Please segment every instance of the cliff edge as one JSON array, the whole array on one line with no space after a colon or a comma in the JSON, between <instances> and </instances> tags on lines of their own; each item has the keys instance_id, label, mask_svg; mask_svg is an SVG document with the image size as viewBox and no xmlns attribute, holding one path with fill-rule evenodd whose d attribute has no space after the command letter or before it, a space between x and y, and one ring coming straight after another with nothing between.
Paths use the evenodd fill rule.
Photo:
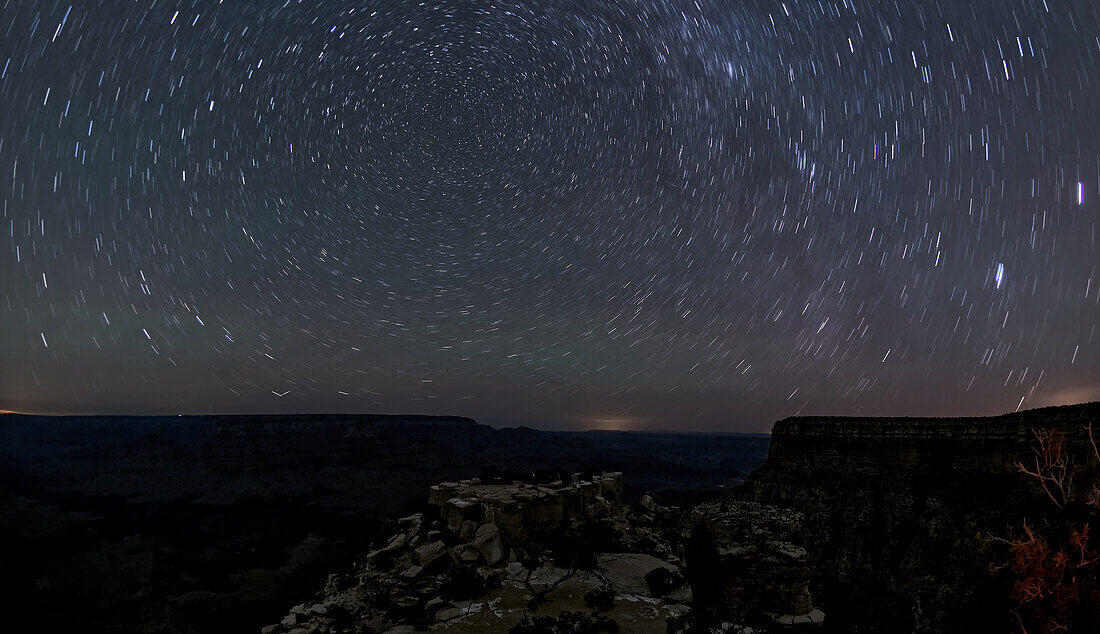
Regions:
<instances>
[{"instance_id":1,"label":"cliff edge","mask_svg":"<svg viewBox=\"0 0 1100 634\"><path fill-rule=\"evenodd\" d=\"M1037 484L1018 473L1017 460L1032 461L1036 429L1054 430L1063 435L1072 454L1087 452L1087 425L1100 430L1100 402L1073 406L1055 407L984 418L863 418L817 417L789 418L774 424L768 460L731 497L793 509L803 516L811 582L809 587L817 604L829 615L826 630L852 632L926 632L1009 631L1011 610L1006 583L989 571L997 556L989 547L989 537L1007 536L1048 504Z\"/></svg>"}]
</instances>

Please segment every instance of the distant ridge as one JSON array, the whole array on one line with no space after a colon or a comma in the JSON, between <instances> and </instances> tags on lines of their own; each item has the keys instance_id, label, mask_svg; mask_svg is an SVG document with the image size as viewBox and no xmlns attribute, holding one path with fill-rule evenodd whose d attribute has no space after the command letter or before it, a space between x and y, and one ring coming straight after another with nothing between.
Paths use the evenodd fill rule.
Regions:
<instances>
[{"instance_id":1,"label":"distant ridge","mask_svg":"<svg viewBox=\"0 0 1100 634\"><path fill-rule=\"evenodd\" d=\"M788 417L779 421L877 421L903 423L919 421L954 422L988 422L995 421L1002 422L1075 420L1100 416L1100 401L1045 407L987 416L946 417L916 416L855 416L833 415L812 415Z\"/></svg>"},{"instance_id":2,"label":"distant ridge","mask_svg":"<svg viewBox=\"0 0 1100 634\"><path fill-rule=\"evenodd\" d=\"M245 421L249 419L280 420L302 420L343 422L357 420L369 422L389 422L401 420L421 422L441 421L460 421L477 424L474 419L463 416L407 414L372 414L362 413L348 414L340 413L244 414L154 414L150 415L132 414L37 414L0 410L0 418L35 418L81 420L101 419L120 420L148 419L195 420L224 420Z\"/></svg>"}]
</instances>

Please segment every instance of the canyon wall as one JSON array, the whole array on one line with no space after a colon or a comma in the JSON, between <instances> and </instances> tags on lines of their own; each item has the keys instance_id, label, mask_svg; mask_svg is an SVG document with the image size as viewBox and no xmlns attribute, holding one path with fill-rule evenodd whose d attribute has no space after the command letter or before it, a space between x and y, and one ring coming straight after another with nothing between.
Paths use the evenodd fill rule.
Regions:
<instances>
[{"instance_id":1,"label":"canyon wall","mask_svg":"<svg viewBox=\"0 0 1100 634\"><path fill-rule=\"evenodd\" d=\"M1016 460L1034 461L1035 429L1055 429L1066 437L1072 454L1083 461L1088 444L1087 424L1100 435L1100 402L1083 405L1041 409L996 417L943 419L806 417L781 420L774 426L768 461L734 493L735 497L795 509L804 516L813 598L828 616L827 630L851 632L916 632L1009 631L1011 611L1005 577L992 574L990 564L1004 562L1004 548L993 539L1018 535L1023 521L1040 521L1050 504L1034 482L1017 472Z\"/></svg>"}]
</instances>

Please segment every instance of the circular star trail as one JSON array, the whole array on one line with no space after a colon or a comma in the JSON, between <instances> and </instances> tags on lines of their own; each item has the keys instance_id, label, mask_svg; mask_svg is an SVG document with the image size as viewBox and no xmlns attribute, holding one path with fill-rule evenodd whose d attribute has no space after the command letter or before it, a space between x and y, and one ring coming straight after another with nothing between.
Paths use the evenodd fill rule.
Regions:
<instances>
[{"instance_id":1,"label":"circular star trail","mask_svg":"<svg viewBox=\"0 0 1100 634\"><path fill-rule=\"evenodd\" d=\"M232 412L357 411L467 414L492 423L572 427L761 430L776 418L797 413L894 414L989 413L1100 397L1096 328L1100 315L1097 236L1100 178L1100 5L1086 0L994 0L911 2L363 2L175 1L79 3L8 0L0 4L0 221L0 408L41 412Z\"/></svg>"}]
</instances>

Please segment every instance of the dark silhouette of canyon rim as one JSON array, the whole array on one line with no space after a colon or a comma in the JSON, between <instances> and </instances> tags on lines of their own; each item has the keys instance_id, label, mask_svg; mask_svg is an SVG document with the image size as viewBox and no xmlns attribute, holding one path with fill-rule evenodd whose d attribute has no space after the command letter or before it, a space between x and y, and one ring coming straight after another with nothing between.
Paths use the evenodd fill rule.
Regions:
<instances>
[{"instance_id":1,"label":"dark silhouette of canyon rim","mask_svg":"<svg viewBox=\"0 0 1100 634\"><path fill-rule=\"evenodd\" d=\"M44 628L110 632L399 632L411 628L445 631L595 631L613 622L624 631L730 631L921 632L1012 631L1020 607L1012 598L1011 544L1026 520L1056 529L1062 521L1038 482L1021 474L1017 463L1033 459L1039 429L1059 434L1073 463L1088 468L1089 425L1100 429L1100 403L971 418L798 417L780 420L769 435L547 431L491 428L462 417L332 415L149 417L0 417L4 594Z\"/></svg>"}]
</instances>

